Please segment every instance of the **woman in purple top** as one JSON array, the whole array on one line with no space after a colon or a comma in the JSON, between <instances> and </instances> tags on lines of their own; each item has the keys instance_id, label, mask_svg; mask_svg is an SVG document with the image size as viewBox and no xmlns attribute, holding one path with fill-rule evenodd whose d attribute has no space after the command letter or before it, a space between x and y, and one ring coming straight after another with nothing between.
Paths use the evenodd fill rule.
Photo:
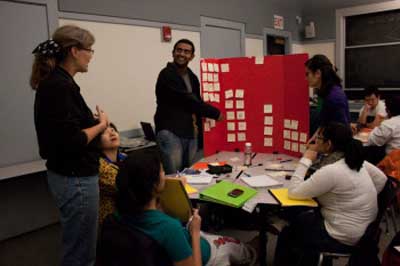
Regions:
<instances>
[{"instance_id":1,"label":"woman in purple top","mask_svg":"<svg viewBox=\"0 0 400 266\"><path fill-rule=\"evenodd\" d=\"M320 126L310 141L311 143L318 134L320 127L328 124L331 122L338 122L346 125L350 125L350 117L348 104L348 100L341 86L341 78L336 74L336 69L325 55L315 55L305 62L306 72L306 78L310 87L314 88L318 96L320 101L322 101L319 117Z\"/></svg>"}]
</instances>

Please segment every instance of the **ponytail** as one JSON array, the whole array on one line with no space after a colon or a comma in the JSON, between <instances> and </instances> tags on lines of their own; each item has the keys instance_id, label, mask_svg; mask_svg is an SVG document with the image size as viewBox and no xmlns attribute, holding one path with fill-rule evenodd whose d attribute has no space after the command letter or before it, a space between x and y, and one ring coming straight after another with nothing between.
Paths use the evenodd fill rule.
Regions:
<instances>
[{"instance_id":1,"label":"ponytail","mask_svg":"<svg viewBox=\"0 0 400 266\"><path fill-rule=\"evenodd\" d=\"M345 147L344 153L345 161L349 168L354 170L359 171L361 168L365 159L365 156L363 147L362 143L358 140L351 138L348 143Z\"/></svg>"},{"instance_id":2,"label":"ponytail","mask_svg":"<svg viewBox=\"0 0 400 266\"><path fill-rule=\"evenodd\" d=\"M56 65L56 60L54 57L48 58L50 57L44 57L40 55L35 55L35 58L32 67L32 71L30 79L30 85L33 90L37 89L41 81L47 78L49 75L54 69Z\"/></svg>"}]
</instances>

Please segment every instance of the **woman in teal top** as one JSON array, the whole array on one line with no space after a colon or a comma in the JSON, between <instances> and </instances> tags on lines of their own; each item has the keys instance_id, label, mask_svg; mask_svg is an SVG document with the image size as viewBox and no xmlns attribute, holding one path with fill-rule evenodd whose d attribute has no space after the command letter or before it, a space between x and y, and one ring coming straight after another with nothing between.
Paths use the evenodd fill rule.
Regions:
<instances>
[{"instance_id":1,"label":"woman in teal top","mask_svg":"<svg viewBox=\"0 0 400 266\"><path fill-rule=\"evenodd\" d=\"M180 221L169 216L158 209L158 198L164 187L165 183L165 175L161 165L160 157L157 151L151 150L144 150L135 153L127 158L123 163L116 179L117 191L116 207L120 217L129 225L143 232L158 242L166 251L173 263L177 266L224 265L230 265L231 263L252 265L257 257L254 250L235 239L231 238L206 234L200 231L201 223L201 218L198 213L198 210L194 210L193 217L188 229L182 227Z\"/></svg>"}]
</instances>

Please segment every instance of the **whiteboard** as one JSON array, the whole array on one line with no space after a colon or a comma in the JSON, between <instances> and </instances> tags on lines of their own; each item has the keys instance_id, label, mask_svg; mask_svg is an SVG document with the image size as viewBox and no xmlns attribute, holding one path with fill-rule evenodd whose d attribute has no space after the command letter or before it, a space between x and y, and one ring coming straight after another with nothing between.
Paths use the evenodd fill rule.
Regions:
<instances>
[{"instance_id":1,"label":"whiteboard","mask_svg":"<svg viewBox=\"0 0 400 266\"><path fill-rule=\"evenodd\" d=\"M95 51L87 73L80 73L75 76L75 80L81 88L81 92L90 108L94 111L97 103L107 113L111 121L115 123L121 131L134 129L140 127L140 121L149 121L153 124L153 116L156 110L155 86L159 72L165 67L168 61L172 61L172 51L174 43L181 38L187 38L195 44L195 57L189 65L197 76L200 72L200 33L196 32L177 30L172 29L172 41L168 43L162 42L160 28L98 22L92 22L76 20L60 19L60 25L73 24L87 29L95 35L96 43L92 46Z\"/></svg>"}]
</instances>

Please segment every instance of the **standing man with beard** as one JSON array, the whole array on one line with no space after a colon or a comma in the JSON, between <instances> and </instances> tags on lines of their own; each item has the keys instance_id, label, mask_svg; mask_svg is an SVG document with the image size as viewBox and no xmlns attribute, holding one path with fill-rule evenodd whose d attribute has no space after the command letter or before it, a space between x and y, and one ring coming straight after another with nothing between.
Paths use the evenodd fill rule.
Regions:
<instances>
[{"instance_id":1,"label":"standing man with beard","mask_svg":"<svg viewBox=\"0 0 400 266\"><path fill-rule=\"evenodd\" d=\"M198 147L198 139L202 134L202 128L201 117L207 117L219 121L223 119L221 112L216 108L206 103L201 99L200 92L200 84L197 77L188 66L189 62L194 58L195 46L189 39L182 39L175 43L172 53L173 59L173 63L169 62L165 68L160 72L156 85L157 108L154 119L156 130L156 136L162 155L163 166L166 174L171 174L190 166L192 163Z\"/></svg>"}]
</instances>

